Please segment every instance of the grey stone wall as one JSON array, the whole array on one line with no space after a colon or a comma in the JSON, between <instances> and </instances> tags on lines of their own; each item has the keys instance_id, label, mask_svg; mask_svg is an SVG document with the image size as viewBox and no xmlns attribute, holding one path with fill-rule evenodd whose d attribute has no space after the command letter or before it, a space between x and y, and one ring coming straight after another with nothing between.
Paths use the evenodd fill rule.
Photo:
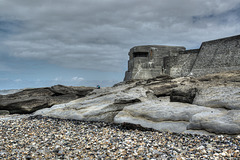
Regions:
<instances>
[{"instance_id":1,"label":"grey stone wall","mask_svg":"<svg viewBox=\"0 0 240 160\"><path fill-rule=\"evenodd\" d=\"M198 52L199 54L199 49L196 49L192 50L187 50L183 52L180 52L175 63L171 69L171 76L174 77L180 77L187 76L189 75L194 62L196 59Z\"/></svg>"},{"instance_id":2,"label":"grey stone wall","mask_svg":"<svg viewBox=\"0 0 240 160\"><path fill-rule=\"evenodd\" d=\"M199 54L197 56L196 60L193 65L191 72L194 76L199 76L207 74L233 70L240 70L240 35L236 36L215 40L202 43Z\"/></svg>"}]
</instances>

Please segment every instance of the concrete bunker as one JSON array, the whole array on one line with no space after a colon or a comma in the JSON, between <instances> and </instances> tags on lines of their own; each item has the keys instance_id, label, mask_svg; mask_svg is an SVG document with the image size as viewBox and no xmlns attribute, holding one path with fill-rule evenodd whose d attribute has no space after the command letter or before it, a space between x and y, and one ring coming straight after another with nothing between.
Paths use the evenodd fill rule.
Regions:
<instances>
[{"instance_id":1,"label":"concrete bunker","mask_svg":"<svg viewBox=\"0 0 240 160\"><path fill-rule=\"evenodd\" d=\"M144 79L153 78L158 76L162 74L170 74L170 70L173 62L171 60L175 58L169 58L175 56L180 52L178 51L185 51L185 47L177 46L173 46L153 45L147 45L145 46L136 46L130 49L129 54L130 60L129 58L128 65L128 71L126 71L125 78L124 80L137 79Z\"/></svg>"},{"instance_id":2,"label":"concrete bunker","mask_svg":"<svg viewBox=\"0 0 240 160\"><path fill-rule=\"evenodd\" d=\"M192 76L199 76L212 73L216 73L226 71L240 70L240 35L235 35L237 36L228 37L211 41L203 42L199 49L186 50L186 48L181 46L175 46L153 45L136 46L130 49L129 53L128 70L126 71L124 80L139 79L145 79L154 78L160 75L165 74L169 75L173 77Z\"/></svg>"}]
</instances>

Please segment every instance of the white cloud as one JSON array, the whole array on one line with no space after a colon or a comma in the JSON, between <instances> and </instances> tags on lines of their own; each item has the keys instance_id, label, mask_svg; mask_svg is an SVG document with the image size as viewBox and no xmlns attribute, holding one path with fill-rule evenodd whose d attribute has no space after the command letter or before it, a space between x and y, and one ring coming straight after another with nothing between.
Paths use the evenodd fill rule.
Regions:
<instances>
[{"instance_id":1,"label":"white cloud","mask_svg":"<svg viewBox=\"0 0 240 160\"><path fill-rule=\"evenodd\" d=\"M75 81L83 81L85 79L81 77L73 77L72 80Z\"/></svg>"},{"instance_id":2,"label":"white cloud","mask_svg":"<svg viewBox=\"0 0 240 160\"><path fill-rule=\"evenodd\" d=\"M9 35L7 40L2 43L12 49L11 56L44 60L56 64L71 68L85 69L122 71L126 69L122 66L126 66L128 57L127 53L130 48L136 45L154 44L183 45L189 48L193 48L197 46L203 41L234 35L240 33L240 4L239 0L180 0L130 0L126 1L104 0L103 1L95 0L88 1L84 0L70 0L72 1L58 0L53 1L45 0L38 1L24 0L4 0L0 2L0 21L3 19L10 21L22 22L18 34Z\"/></svg>"},{"instance_id":3,"label":"white cloud","mask_svg":"<svg viewBox=\"0 0 240 160\"><path fill-rule=\"evenodd\" d=\"M22 82L22 79L16 79L13 81L18 82Z\"/></svg>"},{"instance_id":4,"label":"white cloud","mask_svg":"<svg viewBox=\"0 0 240 160\"><path fill-rule=\"evenodd\" d=\"M62 81L62 78L58 77L54 78L54 81Z\"/></svg>"}]
</instances>

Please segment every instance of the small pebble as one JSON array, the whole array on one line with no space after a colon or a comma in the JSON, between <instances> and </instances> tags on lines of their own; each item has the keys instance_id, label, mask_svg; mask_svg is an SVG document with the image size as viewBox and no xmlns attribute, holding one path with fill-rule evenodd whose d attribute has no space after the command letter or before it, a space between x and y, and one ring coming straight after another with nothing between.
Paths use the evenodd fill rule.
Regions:
<instances>
[{"instance_id":1,"label":"small pebble","mask_svg":"<svg viewBox=\"0 0 240 160\"><path fill-rule=\"evenodd\" d=\"M71 120L64 120L45 117L37 117L22 118L6 120L0 120L0 159L84 159L178 159L176 160L187 159L239 159L240 155L239 151L240 141L239 137L234 137L222 135L218 136L209 136L161 132L149 130L127 128L120 124L110 124L102 122L87 122Z\"/></svg>"}]
</instances>

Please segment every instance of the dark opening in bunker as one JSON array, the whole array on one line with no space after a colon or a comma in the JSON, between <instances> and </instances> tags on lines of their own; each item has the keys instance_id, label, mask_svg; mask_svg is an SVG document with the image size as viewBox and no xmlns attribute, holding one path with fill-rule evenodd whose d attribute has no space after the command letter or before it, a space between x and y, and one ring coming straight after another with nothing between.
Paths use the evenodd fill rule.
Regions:
<instances>
[{"instance_id":1,"label":"dark opening in bunker","mask_svg":"<svg viewBox=\"0 0 240 160\"><path fill-rule=\"evenodd\" d=\"M148 52L134 52L133 54L134 58L137 57L148 57Z\"/></svg>"}]
</instances>

